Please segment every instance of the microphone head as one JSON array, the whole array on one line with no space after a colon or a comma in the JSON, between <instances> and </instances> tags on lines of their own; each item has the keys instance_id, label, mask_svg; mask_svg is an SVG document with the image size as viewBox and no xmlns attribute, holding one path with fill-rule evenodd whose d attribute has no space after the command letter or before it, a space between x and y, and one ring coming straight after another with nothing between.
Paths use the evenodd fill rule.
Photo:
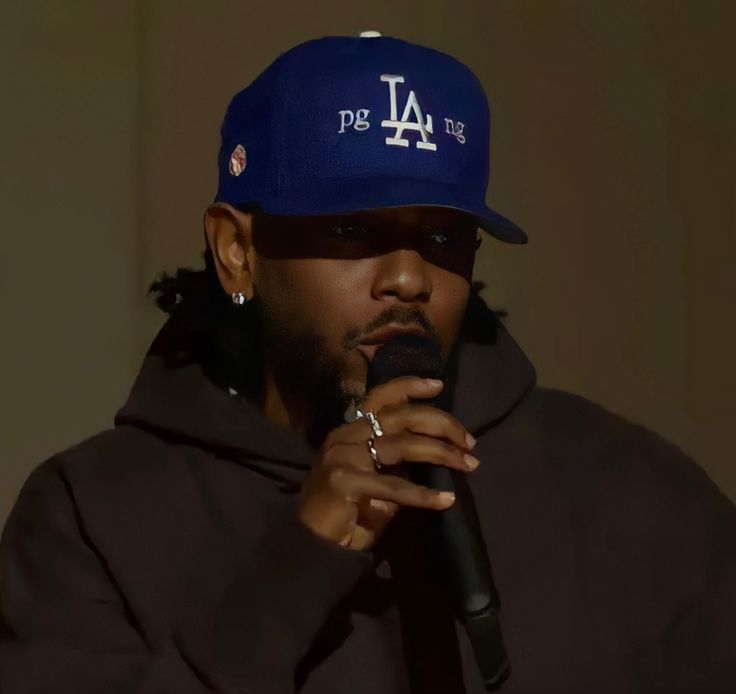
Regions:
<instances>
[{"instance_id":1,"label":"microphone head","mask_svg":"<svg viewBox=\"0 0 736 694\"><path fill-rule=\"evenodd\" d=\"M373 358L368 365L366 385L368 389L402 376L413 375L425 378L443 378L443 365L440 348L433 340L417 335L399 335L384 343L375 353Z\"/></svg>"},{"instance_id":2,"label":"microphone head","mask_svg":"<svg viewBox=\"0 0 736 694\"><path fill-rule=\"evenodd\" d=\"M375 353L368 365L366 383L366 391L394 379L408 375L442 380L446 386L435 399L421 399L420 403L433 404L444 409L449 409L451 395L440 346L434 341L428 338L416 335L400 335L383 344Z\"/></svg>"}]
</instances>

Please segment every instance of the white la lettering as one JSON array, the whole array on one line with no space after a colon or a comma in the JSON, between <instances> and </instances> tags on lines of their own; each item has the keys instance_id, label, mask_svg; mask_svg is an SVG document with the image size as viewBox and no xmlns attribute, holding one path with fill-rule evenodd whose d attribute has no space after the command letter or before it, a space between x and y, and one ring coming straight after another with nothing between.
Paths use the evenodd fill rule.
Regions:
<instances>
[{"instance_id":1,"label":"white la lettering","mask_svg":"<svg viewBox=\"0 0 736 694\"><path fill-rule=\"evenodd\" d=\"M456 123L452 120L448 118L445 118L446 129L446 133L450 134L456 137L461 144L465 143L466 139L463 133L466 125L459 121Z\"/></svg>"},{"instance_id":2,"label":"white la lettering","mask_svg":"<svg viewBox=\"0 0 736 694\"><path fill-rule=\"evenodd\" d=\"M354 112L351 110L342 110L338 112L341 122L339 133L344 133L346 127L352 126L357 131L362 131L366 130L370 127L370 123L366 119L371 110L362 108Z\"/></svg>"},{"instance_id":3,"label":"white la lettering","mask_svg":"<svg viewBox=\"0 0 736 694\"><path fill-rule=\"evenodd\" d=\"M390 119L381 121L381 127L396 128L394 135L386 138L384 143L391 145L409 147L409 141L403 137L405 129L418 131L422 139L416 142L416 148L425 150L436 151L437 146L429 140L428 134L433 134L433 124L431 115L427 114L426 123L414 91L410 91L401 119L398 121L396 83L404 83L404 76L384 74L380 76L380 80L389 84L390 96ZM416 121L410 121L409 117L413 111Z\"/></svg>"}]
</instances>

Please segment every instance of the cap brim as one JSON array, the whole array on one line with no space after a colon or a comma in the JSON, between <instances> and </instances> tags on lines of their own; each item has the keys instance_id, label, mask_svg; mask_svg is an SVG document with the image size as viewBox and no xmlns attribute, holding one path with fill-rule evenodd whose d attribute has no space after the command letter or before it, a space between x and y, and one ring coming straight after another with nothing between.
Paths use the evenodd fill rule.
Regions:
<instances>
[{"instance_id":1,"label":"cap brim","mask_svg":"<svg viewBox=\"0 0 736 694\"><path fill-rule=\"evenodd\" d=\"M320 186L310 185L309 189L282 191L271 199L234 201L222 200L235 205L256 202L266 214L300 216L327 215L375 209L415 206L436 206L460 210L476 217L479 227L499 240L510 243L523 244L528 242L527 234L513 222L490 208L483 202L471 199L465 188L431 181L400 179L381 179L320 180Z\"/></svg>"}]
</instances>

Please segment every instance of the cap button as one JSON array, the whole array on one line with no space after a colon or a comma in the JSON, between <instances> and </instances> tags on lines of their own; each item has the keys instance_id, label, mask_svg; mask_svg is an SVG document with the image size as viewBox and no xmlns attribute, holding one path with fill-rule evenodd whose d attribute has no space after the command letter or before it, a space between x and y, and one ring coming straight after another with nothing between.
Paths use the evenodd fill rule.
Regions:
<instances>
[{"instance_id":1,"label":"cap button","mask_svg":"<svg viewBox=\"0 0 736 694\"><path fill-rule=\"evenodd\" d=\"M360 37L364 38L368 38L381 37L381 33L377 31L369 30L365 31L360 32Z\"/></svg>"}]
</instances>

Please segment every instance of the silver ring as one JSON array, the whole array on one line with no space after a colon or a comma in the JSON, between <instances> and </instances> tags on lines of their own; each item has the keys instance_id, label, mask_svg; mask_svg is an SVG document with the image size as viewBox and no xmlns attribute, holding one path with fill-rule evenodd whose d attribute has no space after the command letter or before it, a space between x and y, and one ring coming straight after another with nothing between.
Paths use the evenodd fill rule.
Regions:
<instances>
[{"instance_id":1,"label":"silver ring","mask_svg":"<svg viewBox=\"0 0 736 694\"><path fill-rule=\"evenodd\" d=\"M383 436L384 433L377 418L373 412L369 410L364 411L357 408L356 413L356 418L360 418L363 417L367 419L373 431L373 435L377 438Z\"/></svg>"},{"instance_id":2,"label":"silver ring","mask_svg":"<svg viewBox=\"0 0 736 694\"><path fill-rule=\"evenodd\" d=\"M374 469L378 472L382 471L383 465L379 461L377 451L374 444L375 442L375 437L370 437L367 441L368 450L374 464Z\"/></svg>"}]
</instances>

